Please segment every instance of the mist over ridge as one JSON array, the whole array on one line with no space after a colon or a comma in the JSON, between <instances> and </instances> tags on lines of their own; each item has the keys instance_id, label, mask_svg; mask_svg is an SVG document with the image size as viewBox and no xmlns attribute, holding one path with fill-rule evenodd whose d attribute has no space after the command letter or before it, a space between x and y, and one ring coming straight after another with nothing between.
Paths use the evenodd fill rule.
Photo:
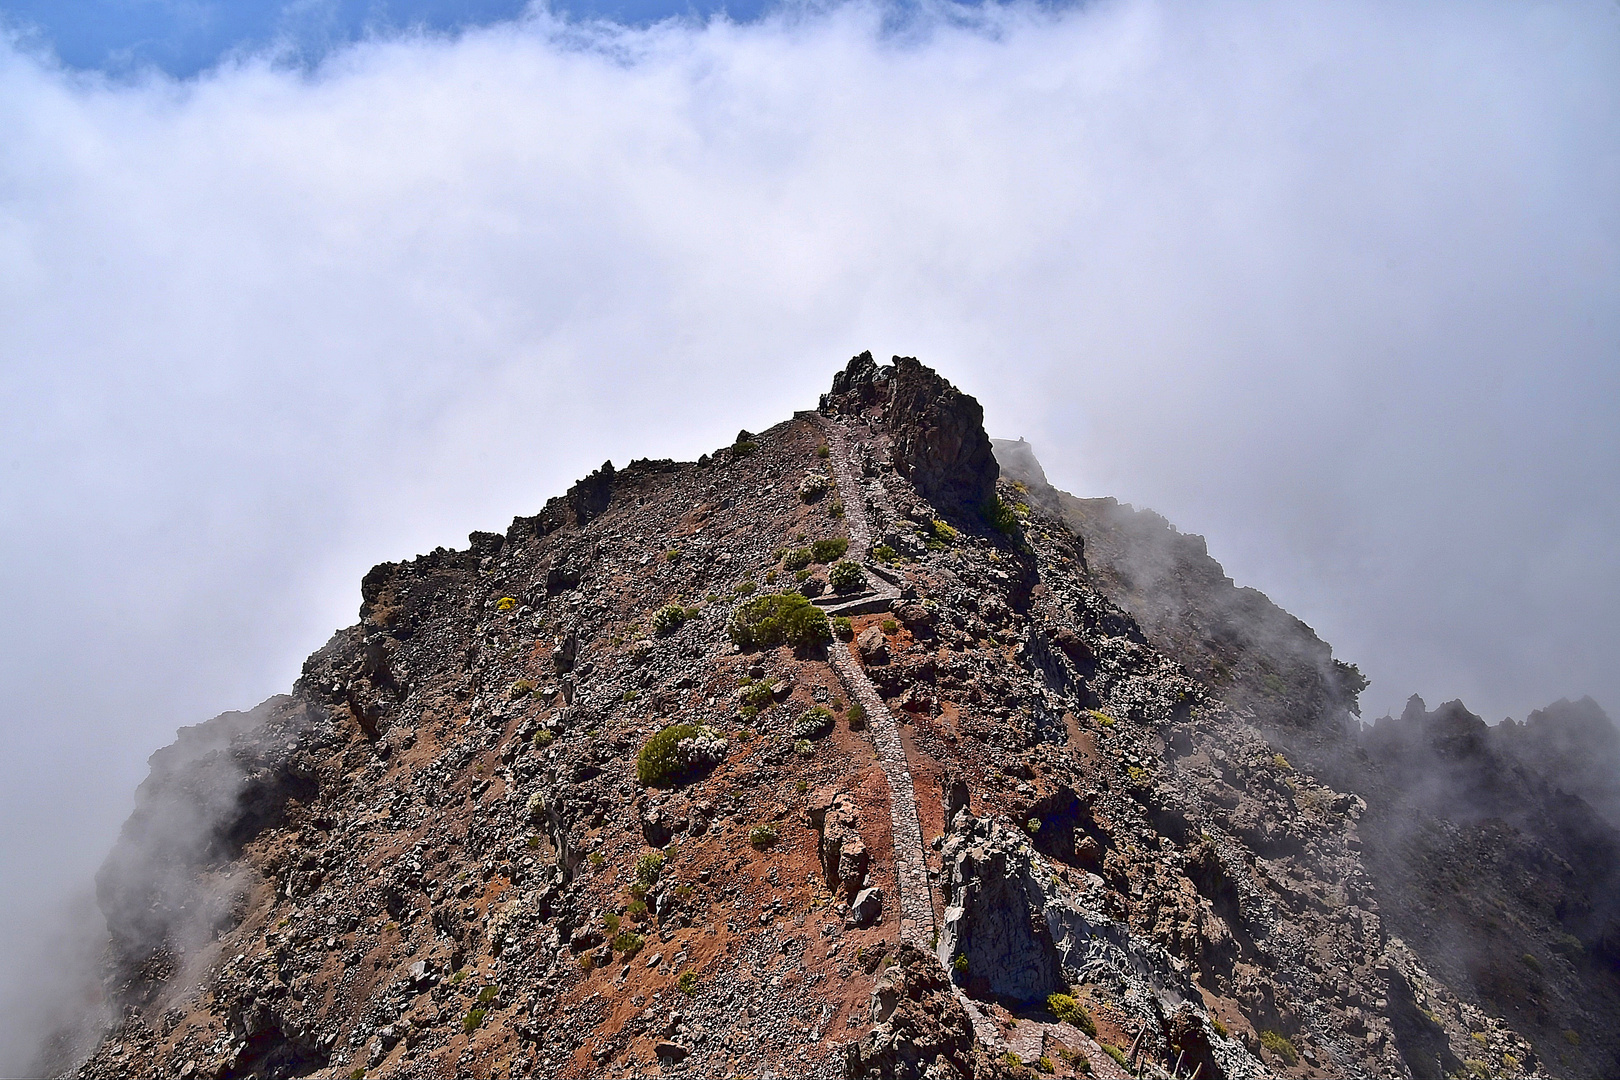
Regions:
<instances>
[{"instance_id":1,"label":"mist over ridge","mask_svg":"<svg viewBox=\"0 0 1620 1080\"><path fill-rule=\"evenodd\" d=\"M189 81L110 82L64 72L15 46L0 53L0 246L5 565L0 586L11 620L0 666L12 763L6 776L3 974L21 971L36 918L89 878L126 812L147 755L180 728L286 688L304 655L353 617L354 584L368 567L525 514L606 458L696 455L813 401L830 360L870 345L923 357L984 402L992 430L1031 438L1060 488L1152 507L1205 537L1234 580L1260 588L1370 676L1365 715L1398 714L1408 694L1464 702L1491 722L1586 694L1613 711L1620 569L1615 564L1620 236L1615 11L1608 5L1207 7L1106 4L1054 12L1019 6L921 15L906 35L885 32L883 8L851 4L763 21L620 30L536 20L440 39L370 40L297 74L250 57Z\"/></svg>"}]
</instances>

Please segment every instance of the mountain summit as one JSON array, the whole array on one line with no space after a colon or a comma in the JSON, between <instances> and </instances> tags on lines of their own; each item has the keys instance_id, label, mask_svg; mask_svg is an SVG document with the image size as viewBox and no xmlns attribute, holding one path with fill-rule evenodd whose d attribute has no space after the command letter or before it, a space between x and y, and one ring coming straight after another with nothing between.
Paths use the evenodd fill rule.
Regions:
<instances>
[{"instance_id":1,"label":"mountain summit","mask_svg":"<svg viewBox=\"0 0 1620 1080\"><path fill-rule=\"evenodd\" d=\"M1601 812L1548 774L1614 728L1595 706L1561 704L1494 742L1454 710L1381 721L1365 738L1353 714L1363 681L1302 623L1224 576L1199 539L1112 500L1079 500L1049 487L1027 443L991 445L978 402L914 359L859 356L838 374L818 407L689 462L609 463L502 532L472 532L467 547L376 566L362 580L360 618L310 657L291 693L190 728L159 753L97 887L108 927L104 1022L84 1047L61 1034L46 1066L85 1077L764 1076L954 1080L1035 1076L1223 1078L1595 1075L1620 1070L1617 919L1602 872L1614 869L1613 789L1589 769L1579 775ZM1469 791L1469 815L1435 792Z\"/></svg>"}]
</instances>

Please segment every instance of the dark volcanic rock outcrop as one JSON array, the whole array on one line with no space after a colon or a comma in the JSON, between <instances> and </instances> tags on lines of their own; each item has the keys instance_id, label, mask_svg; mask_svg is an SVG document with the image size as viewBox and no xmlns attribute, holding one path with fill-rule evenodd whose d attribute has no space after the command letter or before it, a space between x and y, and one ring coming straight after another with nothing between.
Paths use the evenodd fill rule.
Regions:
<instances>
[{"instance_id":1,"label":"dark volcanic rock outcrop","mask_svg":"<svg viewBox=\"0 0 1620 1080\"><path fill-rule=\"evenodd\" d=\"M835 377L833 391L822 399L823 412L856 413L878 406L889 437L891 465L925 498L955 517L977 512L994 496L999 470L983 422L983 411L977 401L913 358L895 356L891 367L879 368L867 352L852 359L846 369Z\"/></svg>"}]
</instances>

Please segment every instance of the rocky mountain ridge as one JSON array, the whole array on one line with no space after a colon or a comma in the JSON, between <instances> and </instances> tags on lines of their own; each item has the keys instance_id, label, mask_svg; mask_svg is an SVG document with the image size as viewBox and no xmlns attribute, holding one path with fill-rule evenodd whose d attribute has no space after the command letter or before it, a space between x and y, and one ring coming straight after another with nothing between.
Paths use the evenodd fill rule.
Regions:
<instances>
[{"instance_id":1,"label":"rocky mountain ridge","mask_svg":"<svg viewBox=\"0 0 1620 1080\"><path fill-rule=\"evenodd\" d=\"M912 358L881 366L865 353L837 374L820 407L691 462L608 463L529 518L365 575L360 618L310 658L291 694L190 729L160 753L98 887L110 934L105 990L112 1018L82 1059L64 1037L50 1070L88 1077L810 1075L831 1077L1268 1076L1587 1075L1615 1058L1602 881L1571 876L1550 907L1506 889L1493 909L1539 943L1567 918L1581 951L1542 965L1541 1020L1506 1008L1434 941L1392 934L1421 903L1400 876L1422 861L1411 844L1379 847L1407 791L1352 720L1360 679L1302 624L1232 587L1203 549L1109 505L1055 493L1011 448L991 447L978 403ZM1537 809L1515 824L1524 851L1553 853L1569 819L1601 864L1612 823L1568 809L1555 820ZM1513 767L1546 768L1570 746L1536 738ZM1443 830L1421 858L1452 858L1462 834ZM1526 780L1513 791L1544 802L1555 797Z\"/></svg>"}]
</instances>

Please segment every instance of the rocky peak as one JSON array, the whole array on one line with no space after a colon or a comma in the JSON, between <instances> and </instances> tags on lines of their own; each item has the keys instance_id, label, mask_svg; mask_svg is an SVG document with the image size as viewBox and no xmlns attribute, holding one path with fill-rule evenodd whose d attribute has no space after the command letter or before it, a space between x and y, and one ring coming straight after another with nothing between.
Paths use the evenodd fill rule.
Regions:
<instances>
[{"instance_id":1,"label":"rocky peak","mask_svg":"<svg viewBox=\"0 0 1620 1080\"><path fill-rule=\"evenodd\" d=\"M889 436L889 463L939 510L958 517L976 513L993 497L1000 470L984 427L982 406L915 358L895 356L891 365L879 367L868 351L855 357L834 378L832 392L822 397L821 411L826 415L857 414L880 420Z\"/></svg>"},{"instance_id":2,"label":"rocky peak","mask_svg":"<svg viewBox=\"0 0 1620 1080\"><path fill-rule=\"evenodd\" d=\"M361 618L309 658L291 694L188 730L160 755L99 884L111 934L105 994L113 1020L77 1075L175 1077L797 1075L824 1080L1009 1080L1013 1077L1406 1078L1452 1073L1614 1075L1619 1056L1613 830L1532 770L1460 707L1414 711L1409 725L1435 799L1417 799L1376 751L1346 738L1348 791L1280 739L1354 703L1326 644L1267 600L1232 585L1198 540L1116 503L1070 519L1072 496L1037 499L1003 479L1001 531L947 524L994 493L998 475L976 401L909 357L881 367L864 353L837 375L819 413L805 412L688 462L636 460L602 468L509 527L366 574ZM1453 790L1519 800L1517 815L1461 815ZM1533 729L1601 736L1593 722L1545 716Z\"/></svg>"}]
</instances>

